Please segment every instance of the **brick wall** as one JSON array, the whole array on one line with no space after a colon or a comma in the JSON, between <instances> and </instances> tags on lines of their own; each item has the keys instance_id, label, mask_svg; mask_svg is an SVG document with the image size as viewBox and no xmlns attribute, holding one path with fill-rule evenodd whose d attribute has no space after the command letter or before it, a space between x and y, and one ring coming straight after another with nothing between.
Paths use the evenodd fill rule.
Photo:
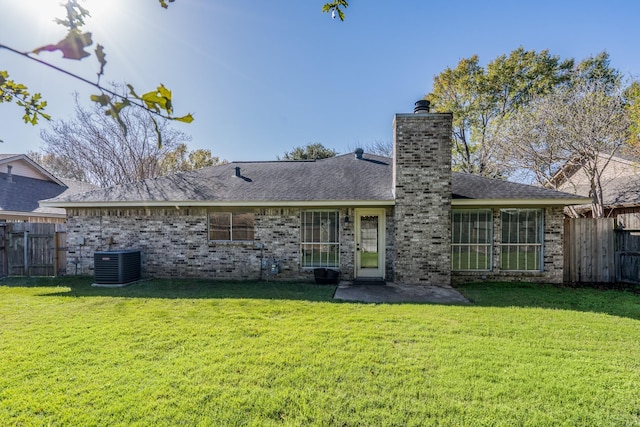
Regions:
<instances>
[{"instance_id":1,"label":"brick wall","mask_svg":"<svg viewBox=\"0 0 640 427\"><path fill-rule=\"evenodd\" d=\"M452 271L452 283L457 284L487 281L533 282L538 283L562 283L564 262L563 256L564 218L562 207L547 207L544 213L543 271L503 271L500 267L500 259L501 249L500 245L501 235L501 226L500 209L493 209L493 236L494 240L493 249L493 271Z\"/></svg>"},{"instance_id":2,"label":"brick wall","mask_svg":"<svg viewBox=\"0 0 640 427\"><path fill-rule=\"evenodd\" d=\"M67 222L68 274L93 274L93 255L95 251L130 249L142 249L142 277L217 278L239 280L254 280L267 278L265 269L261 272L261 258L274 258L280 259L281 271L275 278L279 280L313 280L312 270L300 268L300 208L281 208L253 209L255 217L255 242L213 242L208 240L208 208L95 209L69 209ZM340 269L344 277L348 279L353 277L353 221L344 223L349 209L340 209L341 245L340 249L341 265Z\"/></svg>"},{"instance_id":3,"label":"brick wall","mask_svg":"<svg viewBox=\"0 0 640 427\"><path fill-rule=\"evenodd\" d=\"M394 269L396 282L405 284L448 285L451 281L450 255L451 249L451 148L452 114L427 113L425 114L397 114L394 120L394 167L393 174L396 200L395 213L395 256Z\"/></svg>"}]
</instances>

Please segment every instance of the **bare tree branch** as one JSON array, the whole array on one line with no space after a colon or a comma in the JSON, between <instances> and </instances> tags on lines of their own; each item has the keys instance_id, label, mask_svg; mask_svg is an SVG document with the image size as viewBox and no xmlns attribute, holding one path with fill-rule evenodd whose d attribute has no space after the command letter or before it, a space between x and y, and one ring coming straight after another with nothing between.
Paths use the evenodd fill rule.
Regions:
<instances>
[{"instance_id":1,"label":"bare tree branch","mask_svg":"<svg viewBox=\"0 0 640 427\"><path fill-rule=\"evenodd\" d=\"M582 82L550 94L536 97L524 108L496 123L492 130L504 167L534 170L537 181L542 185L556 187L568 186L567 179L579 171L585 174L593 207L593 216L604 216L603 175L613 156L624 146L628 133L630 122L621 94L591 82Z\"/></svg>"},{"instance_id":2,"label":"bare tree branch","mask_svg":"<svg viewBox=\"0 0 640 427\"><path fill-rule=\"evenodd\" d=\"M155 128L148 113L139 109L125 109L120 112L121 119L125 125L127 130L104 113L99 105L92 105L89 110L80 105L76 93L75 104L75 117L70 120L59 120L52 123L50 131L44 130L40 134L43 141L39 160L56 175L107 187L159 176L178 171L190 169L190 156L194 153L187 150L185 143L190 140L190 136L172 128L167 120L156 120L158 128L164 142L161 147L157 143L157 136ZM207 150L196 150L197 156L193 161L194 167L208 166L220 162Z\"/></svg>"}]
</instances>

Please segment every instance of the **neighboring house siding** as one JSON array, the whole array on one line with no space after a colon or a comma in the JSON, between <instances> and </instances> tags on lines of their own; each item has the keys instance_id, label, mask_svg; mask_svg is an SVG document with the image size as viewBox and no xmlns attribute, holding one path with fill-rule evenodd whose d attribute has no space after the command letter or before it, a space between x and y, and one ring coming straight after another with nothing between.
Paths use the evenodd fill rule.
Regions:
<instances>
[{"instance_id":1,"label":"neighboring house siding","mask_svg":"<svg viewBox=\"0 0 640 427\"><path fill-rule=\"evenodd\" d=\"M0 212L0 222L17 222L40 223L50 223L61 224L66 222L66 219L64 217L42 216L32 216L27 214L23 215L15 215L7 214Z\"/></svg>"},{"instance_id":2,"label":"neighboring house siding","mask_svg":"<svg viewBox=\"0 0 640 427\"><path fill-rule=\"evenodd\" d=\"M280 260L281 272L268 278L282 280L313 280L312 270L300 268L300 215L303 210L314 210L295 208L269 208L251 209L255 217L255 240L248 242L221 242L208 240L207 214L213 209L201 208L168 209L164 208L134 209L69 209L67 223L69 252L67 270L71 274L93 274L93 255L94 251L133 249L141 249L143 277L174 277L243 280L256 280L260 278L261 254L267 259L274 258ZM340 227L340 269L343 279L353 279L354 265L354 252L353 209L339 209ZM387 208L387 278L393 278L392 262L393 258L393 208ZM262 278L267 278L267 273L263 269ZM264 245L261 251L259 243ZM215 211L225 211L219 208Z\"/></svg>"},{"instance_id":3,"label":"neighboring house siding","mask_svg":"<svg viewBox=\"0 0 640 427\"><path fill-rule=\"evenodd\" d=\"M493 209L493 267L491 271L452 271L452 284L457 284L484 281L515 281L532 282L563 283L563 257L564 217L562 207L550 207L544 209L543 271L505 271L500 269L501 249L501 209Z\"/></svg>"},{"instance_id":4,"label":"neighboring house siding","mask_svg":"<svg viewBox=\"0 0 640 427\"><path fill-rule=\"evenodd\" d=\"M603 165L608 161L605 168L601 172L600 184L601 183L604 202L604 217L613 217L619 214L640 211L640 191L638 190L640 181L640 164L636 161L619 157L615 155L609 161L606 156L598 156L599 165ZM574 194L590 197L591 189L589 178L584 168L578 169L565 180L560 177L561 182L558 186L557 190ZM592 216L592 205L578 205L569 210L579 215L588 217Z\"/></svg>"},{"instance_id":5,"label":"neighboring house siding","mask_svg":"<svg viewBox=\"0 0 640 427\"><path fill-rule=\"evenodd\" d=\"M42 180L46 181L50 181L50 178L44 175L38 171L30 164L23 160L16 160L1 166L0 172L8 173L8 169L7 166L12 166L11 173L16 176L20 176Z\"/></svg>"}]
</instances>

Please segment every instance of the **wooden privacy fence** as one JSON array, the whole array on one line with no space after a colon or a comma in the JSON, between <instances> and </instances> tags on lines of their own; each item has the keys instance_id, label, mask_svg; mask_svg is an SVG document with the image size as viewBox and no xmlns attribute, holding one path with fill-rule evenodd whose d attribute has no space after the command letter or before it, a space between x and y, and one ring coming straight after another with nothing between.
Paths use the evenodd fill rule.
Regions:
<instances>
[{"instance_id":1,"label":"wooden privacy fence","mask_svg":"<svg viewBox=\"0 0 640 427\"><path fill-rule=\"evenodd\" d=\"M564 244L564 281L571 283L611 283L622 282L640 284L640 214L621 214L614 218L577 218L565 219L564 230L565 235Z\"/></svg>"},{"instance_id":2,"label":"wooden privacy fence","mask_svg":"<svg viewBox=\"0 0 640 427\"><path fill-rule=\"evenodd\" d=\"M66 233L64 224L30 223L5 223L0 225L0 276L53 276L66 274Z\"/></svg>"},{"instance_id":3,"label":"wooden privacy fence","mask_svg":"<svg viewBox=\"0 0 640 427\"><path fill-rule=\"evenodd\" d=\"M640 283L640 213L627 213L617 215L616 244L616 264L617 268L616 281L636 284Z\"/></svg>"},{"instance_id":4,"label":"wooden privacy fence","mask_svg":"<svg viewBox=\"0 0 640 427\"><path fill-rule=\"evenodd\" d=\"M573 218L564 220L564 281L572 283L607 283L615 281L615 220L611 218Z\"/></svg>"}]
</instances>

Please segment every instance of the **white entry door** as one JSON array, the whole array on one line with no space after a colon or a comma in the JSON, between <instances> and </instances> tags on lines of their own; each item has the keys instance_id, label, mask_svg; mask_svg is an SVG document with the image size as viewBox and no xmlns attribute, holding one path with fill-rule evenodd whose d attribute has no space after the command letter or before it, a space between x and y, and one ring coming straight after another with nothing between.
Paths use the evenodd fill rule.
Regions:
<instances>
[{"instance_id":1,"label":"white entry door","mask_svg":"<svg viewBox=\"0 0 640 427\"><path fill-rule=\"evenodd\" d=\"M355 209L355 277L381 278L385 279L385 209Z\"/></svg>"}]
</instances>

